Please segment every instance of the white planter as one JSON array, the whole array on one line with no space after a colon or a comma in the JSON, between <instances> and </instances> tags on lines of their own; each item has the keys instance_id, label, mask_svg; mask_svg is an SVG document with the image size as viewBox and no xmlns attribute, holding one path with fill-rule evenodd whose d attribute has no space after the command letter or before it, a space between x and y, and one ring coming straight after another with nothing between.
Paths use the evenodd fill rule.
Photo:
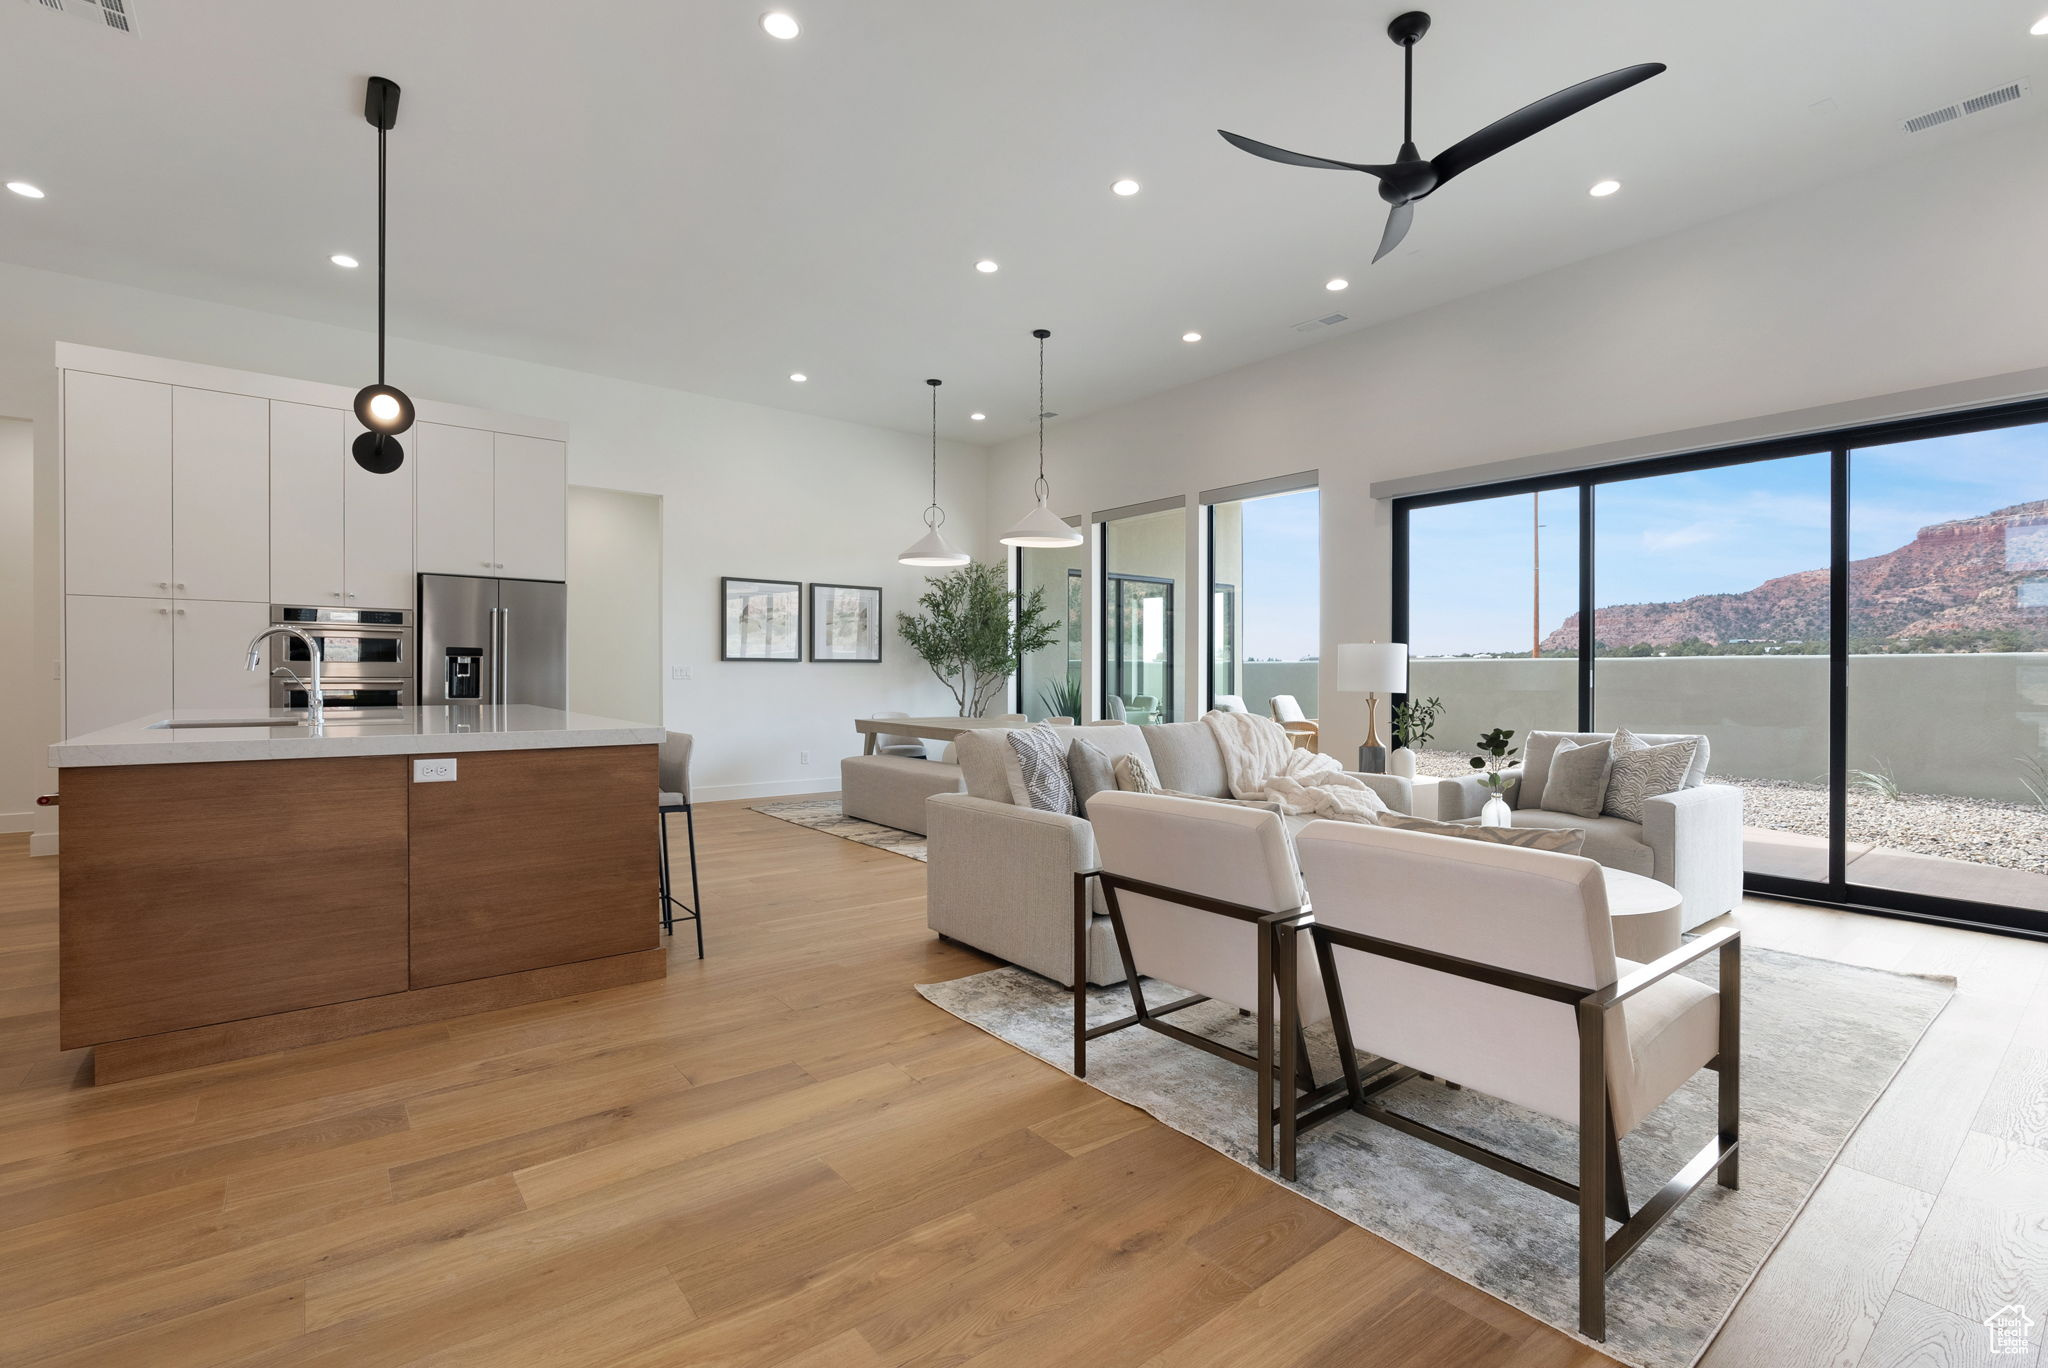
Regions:
<instances>
[{"instance_id":1,"label":"white planter","mask_svg":"<svg viewBox=\"0 0 2048 1368\"><path fill-rule=\"evenodd\" d=\"M1409 747L1403 746L1391 751L1388 762L1388 773L1398 777L1413 779L1417 772L1417 761L1415 752Z\"/></svg>"},{"instance_id":2,"label":"white planter","mask_svg":"<svg viewBox=\"0 0 2048 1368\"><path fill-rule=\"evenodd\" d=\"M1479 819L1480 826L1491 827L1512 827L1512 810L1500 794L1494 792L1482 807Z\"/></svg>"}]
</instances>

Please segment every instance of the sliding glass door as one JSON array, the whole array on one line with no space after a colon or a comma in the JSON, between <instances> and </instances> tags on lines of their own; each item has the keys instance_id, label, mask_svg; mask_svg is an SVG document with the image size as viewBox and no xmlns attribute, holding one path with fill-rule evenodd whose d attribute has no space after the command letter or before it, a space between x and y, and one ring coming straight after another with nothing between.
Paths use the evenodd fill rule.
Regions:
<instances>
[{"instance_id":1,"label":"sliding glass door","mask_svg":"<svg viewBox=\"0 0 2048 1368\"><path fill-rule=\"evenodd\" d=\"M1042 614L1063 628L1058 638L1044 649L1025 655L1019 666L1017 710L1035 722L1054 716L1066 716L1077 722L1082 720L1086 543L1069 548L1024 548L1017 551L1018 606L1021 612L1035 589L1041 594Z\"/></svg>"},{"instance_id":2,"label":"sliding glass door","mask_svg":"<svg viewBox=\"0 0 2048 1368\"><path fill-rule=\"evenodd\" d=\"M1103 525L1102 717L1146 723L1175 721L1179 710L1177 662L1177 600L1186 560L1186 511L1179 507L1107 521Z\"/></svg>"},{"instance_id":3,"label":"sliding glass door","mask_svg":"<svg viewBox=\"0 0 2048 1368\"><path fill-rule=\"evenodd\" d=\"M1710 743L1710 779L1743 790L1745 875L1752 890L1885 911L2048 932L2048 405L2031 404L1396 501L1394 512L1397 634L1411 645L1411 696L1441 697L1446 709L1424 773L1460 773L1472 739L1488 727L1702 734Z\"/></svg>"}]
</instances>

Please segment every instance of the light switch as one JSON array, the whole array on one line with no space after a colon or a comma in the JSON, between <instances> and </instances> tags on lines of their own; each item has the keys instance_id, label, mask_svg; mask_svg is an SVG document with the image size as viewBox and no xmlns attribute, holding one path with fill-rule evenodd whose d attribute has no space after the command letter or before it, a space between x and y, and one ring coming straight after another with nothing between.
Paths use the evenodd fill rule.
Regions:
<instances>
[{"instance_id":1,"label":"light switch","mask_svg":"<svg viewBox=\"0 0 2048 1368\"><path fill-rule=\"evenodd\" d=\"M688 679L688 672L685 667L679 666L671 667L670 677L672 681L681 682Z\"/></svg>"},{"instance_id":2,"label":"light switch","mask_svg":"<svg viewBox=\"0 0 2048 1368\"><path fill-rule=\"evenodd\" d=\"M438 757L434 758L416 758L413 765L413 779L415 783L436 782L454 782L457 778L457 760L453 757Z\"/></svg>"}]
</instances>

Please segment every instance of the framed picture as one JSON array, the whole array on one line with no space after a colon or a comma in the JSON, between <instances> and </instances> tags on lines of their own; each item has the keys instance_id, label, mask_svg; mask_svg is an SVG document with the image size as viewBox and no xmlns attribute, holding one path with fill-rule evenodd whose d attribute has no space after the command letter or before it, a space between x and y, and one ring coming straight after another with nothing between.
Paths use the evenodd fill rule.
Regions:
<instances>
[{"instance_id":1,"label":"framed picture","mask_svg":"<svg viewBox=\"0 0 2048 1368\"><path fill-rule=\"evenodd\" d=\"M721 581L723 628L722 661L799 661L803 660L802 583L722 576Z\"/></svg>"},{"instance_id":2,"label":"framed picture","mask_svg":"<svg viewBox=\"0 0 2048 1368\"><path fill-rule=\"evenodd\" d=\"M882 658L883 624L881 588L813 583L810 587L810 657L813 662L879 663Z\"/></svg>"}]
</instances>

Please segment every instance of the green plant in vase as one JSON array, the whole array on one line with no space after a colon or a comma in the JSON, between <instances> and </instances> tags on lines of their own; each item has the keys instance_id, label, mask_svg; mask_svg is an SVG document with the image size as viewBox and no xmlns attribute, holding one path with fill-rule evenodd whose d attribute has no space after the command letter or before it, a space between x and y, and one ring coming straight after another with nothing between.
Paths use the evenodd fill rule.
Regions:
<instances>
[{"instance_id":1,"label":"green plant in vase","mask_svg":"<svg viewBox=\"0 0 2048 1368\"><path fill-rule=\"evenodd\" d=\"M1487 826L1508 826L1512 824L1511 810L1505 799L1505 792L1516 780L1508 771L1520 748L1509 744L1515 734L1511 729L1494 728L1481 736L1473 745L1481 753L1470 758L1470 767L1483 771L1478 782L1491 793L1479 816L1481 824Z\"/></svg>"},{"instance_id":2,"label":"green plant in vase","mask_svg":"<svg viewBox=\"0 0 2048 1368\"><path fill-rule=\"evenodd\" d=\"M1444 708L1442 700L1436 697L1411 698L1391 710L1396 746L1389 758L1388 773L1412 779L1417 773L1417 752L1428 744L1433 737L1435 725Z\"/></svg>"},{"instance_id":3,"label":"green plant in vase","mask_svg":"<svg viewBox=\"0 0 2048 1368\"><path fill-rule=\"evenodd\" d=\"M1070 680L1046 684L1041 690L1040 699L1048 717L1067 717L1078 723L1081 719L1082 691L1079 682Z\"/></svg>"}]
</instances>

